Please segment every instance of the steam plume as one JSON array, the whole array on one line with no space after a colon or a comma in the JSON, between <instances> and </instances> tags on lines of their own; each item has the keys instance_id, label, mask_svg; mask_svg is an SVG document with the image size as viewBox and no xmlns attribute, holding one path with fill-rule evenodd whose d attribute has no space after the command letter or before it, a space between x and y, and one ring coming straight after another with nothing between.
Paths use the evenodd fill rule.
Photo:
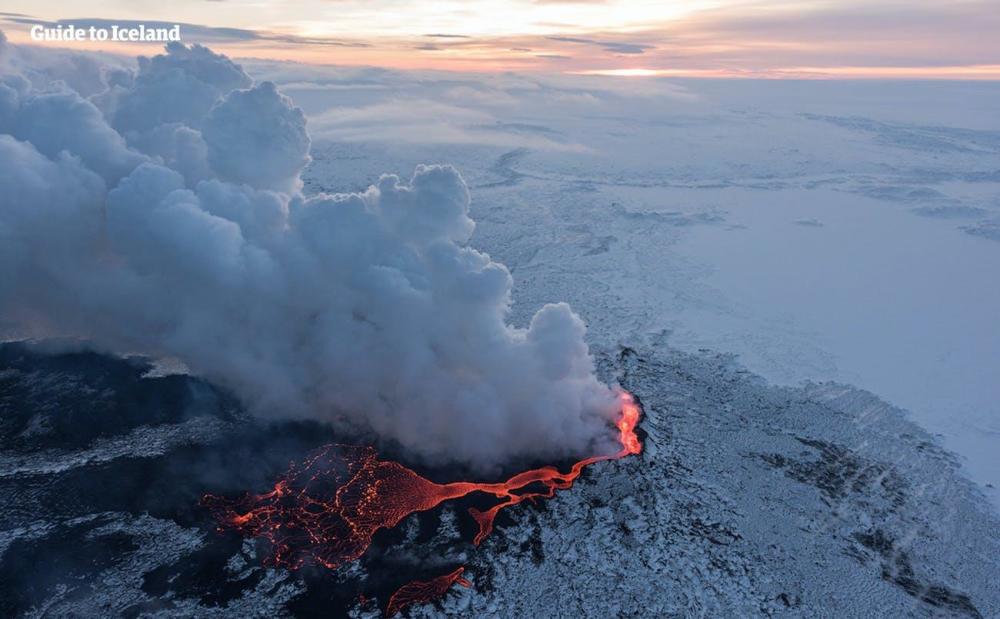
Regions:
<instances>
[{"instance_id":1,"label":"steam plume","mask_svg":"<svg viewBox=\"0 0 1000 619\"><path fill-rule=\"evenodd\" d=\"M419 166L409 180L386 175L363 193L303 196L299 174L310 158L305 116L269 82L255 84L236 63L203 47L171 44L161 56L141 58L135 72L108 66L93 74L102 81L74 87L15 47L0 42L0 317L35 334L83 337L109 349L180 358L192 370L232 389L259 415L317 418L369 429L426 458L488 466L513 456L582 452L611 437L604 424L617 405L609 389L596 380L581 321L566 304L545 305L523 330L506 324L512 284L508 269L467 245L475 225L468 215L469 195L462 177L451 166Z\"/></svg>"}]
</instances>

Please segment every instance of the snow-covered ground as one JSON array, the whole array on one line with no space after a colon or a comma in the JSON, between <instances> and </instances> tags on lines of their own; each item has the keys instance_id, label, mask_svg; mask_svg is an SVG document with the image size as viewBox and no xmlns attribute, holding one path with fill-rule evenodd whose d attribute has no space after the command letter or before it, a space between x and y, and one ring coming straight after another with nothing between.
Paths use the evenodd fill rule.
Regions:
<instances>
[{"instance_id":1,"label":"snow-covered ground","mask_svg":"<svg viewBox=\"0 0 1000 619\"><path fill-rule=\"evenodd\" d=\"M956 82L732 81L572 77L487 76L325 69L250 63L254 76L274 79L309 115L315 161L306 173L307 191L360 189L386 171L408 176L417 163L442 162L456 165L470 184L477 230L472 243L508 265L515 277L514 322L522 323L542 302L566 300L589 322L591 344L607 351L618 345L666 345L688 351L706 349L738 355L740 363L779 385L835 379L866 389L899 406L962 458L966 473L1000 506L1000 327L1000 84Z\"/></svg>"}]
</instances>

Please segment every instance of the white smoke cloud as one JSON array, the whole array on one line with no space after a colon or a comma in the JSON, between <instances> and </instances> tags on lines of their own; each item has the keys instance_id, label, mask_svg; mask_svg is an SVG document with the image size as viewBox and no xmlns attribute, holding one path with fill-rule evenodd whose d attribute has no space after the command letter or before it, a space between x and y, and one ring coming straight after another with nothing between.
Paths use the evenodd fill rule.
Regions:
<instances>
[{"instance_id":1,"label":"white smoke cloud","mask_svg":"<svg viewBox=\"0 0 1000 619\"><path fill-rule=\"evenodd\" d=\"M100 111L90 102L82 98L75 92L40 93L30 93L25 96L13 116L10 134L17 139L31 143L43 154L51 158L62 152L68 152L80 158L85 165L96 172L109 183L114 184L146 158L129 149L120 135L107 125Z\"/></svg>"},{"instance_id":2,"label":"white smoke cloud","mask_svg":"<svg viewBox=\"0 0 1000 619\"><path fill-rule=\"evenodd\" d=\"M252 80L241 68L227 58L199 45L188 46L178 43L169 43L165 53L151 58L140 57L138 70L133 86L122 94L115 110L113 126L124 134L145 131L167 123L181 123L198 129L212 108L226 94L237 89L250 87Z\"/></svg>"},{"instance_id":3,"label":"white smoke cloud","mask_svg":"<svg viewBox=\"0 0 1000 619\"><path fill-rule=\"evenodd\" d=\"M490 466L514 456L551 456L604 448L611 437L606 424L616 408L613 393L596 379L581 320L565 304L545 305L524 330L506 324L512 284L508 269L467 245L473 230L466 184L451 166L419 166L409 180L386 175L364 193L302 196L299 174L310 158L304 115L268 81L254 85L239 66L203 47L172 44L163 55L141 60L133 76L114 67L101 71L102 92L80 91L59 79L40 85L8 64L0 83L0 316L36 334L82 337L110 349L181 359L190 369L234 390L258 416L317 418L376 433L427 459Z\"/></svg>"},{"instance_id":4,"label":"white smoke cloud","mask_svg":"<svg viewBox=\"0 0 1000 619\"><path fill-rule=\"evenodd\" d=\"M309 161L308 154L310 143L305 127L305 117L301 110L292 106L291 101L279 94L273 83L266 82L248 90L234 91L212 109L205 120L202 132L208 148L209 164L222 180L245 184L258 189L270 189L289 192L299 189L298 173Z\"/></svg>"}]
</instances>

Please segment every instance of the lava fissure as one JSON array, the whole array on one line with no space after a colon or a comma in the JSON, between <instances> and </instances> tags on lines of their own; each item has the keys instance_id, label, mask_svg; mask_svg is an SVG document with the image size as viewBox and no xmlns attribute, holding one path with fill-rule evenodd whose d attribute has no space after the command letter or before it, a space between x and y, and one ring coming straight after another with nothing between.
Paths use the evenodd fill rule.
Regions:
<instances>
[{"instance_id":1,"label":"lava fissure","mask_svg":"<svg viewBox=\"0 0 1000 619\"><path fill-rule=\"evenodd\" d=\"M480 528L473 541L478 546L492 531L495 518L500 511L528 499L551 498L556 491L570 488L586 466L599 462L641 453L642 446L635 429L640 417L640 407L629 393L621 392L621 418L616 422L621 448L616 454L594 456L577 461L566 474L551 466L528 470L499 483L455 482L438 485L397 462L379 460L374 448L333 444L321 447L300 464L292 464L286 474L266 493L235 498L206 495L202 500L223 528L232 529L247 537L263 537L272 544L271 564L295 569L310 561L332 569L363 556L377 530L393 527L410 514L431 509L444 502L478 492L494 495L500 502L484 511L468 509ZM459 570L427 582L417 581L400 589L393 597L402 600L419 597L419 591L434 590L447 580L444 592L456 581L465 582ZM541 489L526 491L533 484Z\"/></svg>"}]
</instances>

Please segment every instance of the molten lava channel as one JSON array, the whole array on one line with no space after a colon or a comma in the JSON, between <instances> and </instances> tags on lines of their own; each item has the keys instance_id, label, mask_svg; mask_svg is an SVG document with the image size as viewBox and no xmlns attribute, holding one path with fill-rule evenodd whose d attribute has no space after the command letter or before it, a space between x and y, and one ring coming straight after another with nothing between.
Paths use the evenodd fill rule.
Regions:
<instances>
[{"instance_id":1,"label":"molten lava channel","mask_svg":"<svg viewBox=\"0 0 1000 619\"><path fill-rule=\"evenodd\" d=\"M404 608L413 604L421 603L441 597L456 583L467 588L472 586L470 582L462 577L465 567L460 567L452 572L432 579L428 581L413 581L405 585L392 594L388 602L385 615L392 618Z\"/></svg>"},{"instance_id":2,"label":"molten lava channel","mask_svg":"<svg viewBox=\"0 0 1000 619\"><path fill-rule=\"evenodd\" d=\"M275 565L294 569L308 563L316 563L332 569L361 557L371 544L374 534L380 529L393 527L410 514L432 509L443 502L478 492L494 495L499 501L485 511L469 508L479 528L473 541L477 546L491 533L496 516L502 510L528 499L551 498L556 491L570 488L586 466L602 461L618 459L641 452L642 446L635 430L640 418L640 408L630 394L623 392L620 397L622 409L617 425L621 448L616 454L594 456L578 461L565 473L551 466L528 470L499 483L455 482L439 485L396 462L379 460L374 448L333 444L317 449L303 463L293 464L269 492L234 499L207 494L202 500L223 528L232 529L247 537L263 537L271 543L273 555L268 561ZM391 616L409 604L438 597L456 582L468 586L461 569L429 581L415 581L404 586L392 596L386 613ZM522 491L531 484L540 484L539 491Z\"/></svg>"}]
</instances>

